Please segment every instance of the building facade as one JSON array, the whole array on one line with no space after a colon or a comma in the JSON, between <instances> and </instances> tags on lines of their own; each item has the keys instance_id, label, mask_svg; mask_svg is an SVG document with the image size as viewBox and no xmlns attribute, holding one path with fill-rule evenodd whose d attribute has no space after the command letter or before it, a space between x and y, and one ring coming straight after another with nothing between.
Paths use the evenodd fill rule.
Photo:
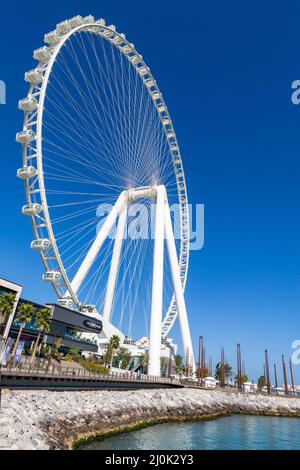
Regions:
<instances>
[{"instance_id":1,"label":"building facade","mask_svg":"<svg viewBox=\"0 0 300 470\"><path fill-rule=\"evenodd\" d=\"M15 315L18 304L22 290L22 286L7 280L0 278L0 295L7 294L14 294L15 298L14 306L11 315L1 315L0 328L0 336L6 340L8 336L11 326L13 319Z\"/></svg>"},{"instance_id":2,"label":"building facade","mask_svg":"<svg viewBox=\"0 0 300 470\"><path fill-rule=\"evenodd\" d=\"M50 331L46 334L42 333L42 343L52 346L60 339L60 350L67 353L71 348L75 348L82 352L96 353L98 349L97 342L81 334L84 333L92 333L96 335L100 334L102 330L102 322L99 320L78 312L53 304L44 305L21 298L22 286L10 282L0 278L0 295L12 292L15 296L15 304L11 315L7 316L1 325L1 332L0 333L5 341L8 337L16 339L21 325L17 318L19 310L23 304L31 304L37 313L41 309L47 307L51 310L51 320ZM32 321L24 326L21 339L25 342L25 348L29 348L36 339L39 333L39 329L35 321L35 316L33 316Z\"/></svg>"}]
</instances>

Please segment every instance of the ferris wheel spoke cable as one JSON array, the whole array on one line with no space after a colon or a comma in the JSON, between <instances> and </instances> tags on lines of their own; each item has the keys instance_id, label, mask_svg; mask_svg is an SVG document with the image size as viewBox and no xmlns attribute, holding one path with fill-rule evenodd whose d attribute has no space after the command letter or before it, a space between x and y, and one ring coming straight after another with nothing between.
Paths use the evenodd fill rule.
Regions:
<instances>
[{"instance_id":1,"label":"ferris wheel spoke cable","mask_svg":"<svg viewBox=\"0 0 300 470\"><path fill-rule=\"evenodd\" d=\"M68 51L72 50L72 54L70 54L75 60L77 64L86 85L86 88L89 95L89 99L83 92L80 88L80 94L84 96L89 105L87 108L89 112L90 107L95 110L97 116L101 123L101 117L99 113L98 108L95 103L95 101L92 95L91 90L93 90L93 87L83 70L74 51L73 45L71 43L71 47ZM110 118L110 126L107 120L107 125L108 129L114 129L115 133L121 135L121 133L114 119L118 119L117 117L113 118L110 111L110 107L108 107L108 112L102 101L100 98L100 104L104 113L105 118L108 114ZM118 144L118 139L115 137L113 140ZM119 148L119 152L123 149ZM76 83L76 88L79 89ZM107 96L106 91L105 92L105 96Z\"/></svg>"}]
</instances>

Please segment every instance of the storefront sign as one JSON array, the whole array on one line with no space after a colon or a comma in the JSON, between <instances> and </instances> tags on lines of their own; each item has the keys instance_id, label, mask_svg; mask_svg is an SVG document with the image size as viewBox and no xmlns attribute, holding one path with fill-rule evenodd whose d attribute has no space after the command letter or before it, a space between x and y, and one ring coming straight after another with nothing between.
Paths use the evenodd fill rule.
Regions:
<instances>
[{"instance_id":1,"label":"storefront sign","mask_svg":"<svg viewBox=\"0 0 300 470\"><path fill-rule=\"evenodd\" d=\"M83 324L88 328L99 331L100 333L102 330L102 323L100 322L96 322L92 320L84 320Z\"/></svg>"}]
</instances>

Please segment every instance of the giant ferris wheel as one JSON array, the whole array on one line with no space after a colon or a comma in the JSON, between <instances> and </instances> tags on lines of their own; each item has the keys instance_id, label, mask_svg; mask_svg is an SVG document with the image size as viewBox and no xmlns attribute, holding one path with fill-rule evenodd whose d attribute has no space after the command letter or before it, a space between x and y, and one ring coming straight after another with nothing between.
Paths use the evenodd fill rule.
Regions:
<instances>
[{"instance_id":1,"label":"giant ferris wheel","mask_svg":"<svg viewBox=\"0 0 300 470\"><path fill-rule=\"evenodd\" d=\"M53 285L60 305L85 312L97 312L131 337L142 332L150 337L149 364L150 374L159 375L160 342L168 336L178 315L184 350L194 365L190 332L183 293L186 284L189 256L189 217L186 184L181 156L174 128L165 102L152 73L132 43L112 25L107 26L103 19L96 20L91 16L76 16L58 24L54 30L44 36L46 45L34 51L35 68L25 73L25 79L29 84L28 96L19 102L19 107L24 113L23 130L17 134L16 139L23 149L23 166L18 171L18 177L24 180L27 200L21 211L30 217L34 235L31 248L39 252L45 268L43 279ZM171 209L174 215L174 231L171 216Z\"/></svg>"}]
</instances>

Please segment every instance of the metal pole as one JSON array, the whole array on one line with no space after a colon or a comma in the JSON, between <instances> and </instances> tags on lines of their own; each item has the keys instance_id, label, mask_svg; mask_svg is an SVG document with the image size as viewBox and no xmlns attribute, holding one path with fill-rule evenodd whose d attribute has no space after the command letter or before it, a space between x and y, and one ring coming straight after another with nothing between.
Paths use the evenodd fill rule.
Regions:
<instances>
[{"instance_id":1,"label":"metal pole","mask_svg":"<svg viewBox=\"0 0 300 470\"><path fill-rule=\"evenodd\" d=\"M282 362L283 372L284 380L285 394L288 395L288 385L287 378L286 367L284 357L284 355L282 355Z\"/></svg>"},{"instance_id":2,"label":"metal pole","mask_svg":"<svg viewBox=\"0 0 300 470\"><path fill-rule=\"evenodd\" d=\"M292 363L291 359L289 359L290 372L291 378L291 383L292 387L293 395L295 395L295 390L294 377Z\"/></svg>"},{"instance_id":3,"label":"metal pole","mask_svg":"<svg viewBox=\"0 0 300 470\"><path fill-rule=\"evenodd\" d=\"M240 344L237 344L237 376L238 390L241 391L242 387L242 382L241 359L241 353Z\"/></svg>"},{"instance_id":4,"label":"metal pole","mask_svg":"<svg viewBox=\"0 0 300 470\"><path fill-rule=\"evenodd\" d=\"M174 354L173 353L173 349L170 345L169 353L169 357L168 370L168 376L169 378L172 374L172 359Z\"/></svg>"},{"instance_id":5,"label":"metal pole","mask_svg":"<svg viewBox=\"0 0 300 470\"><path fill-rule=\"evenodd\" d=\"M164 208L165 204L165 190L163 186L157 187L156 206L155 229L154 252L153 270L152 291L151 312L150 329L149 352L149 375L160 376L161 339L162 312L163 292L163 278L164 256L164 216L165 212Z\"/></svg>"},{"instance_id":6,"label":"metal pole","mask_svg":"<svg viewBox=\"0 0 300 470\"><path fill-rule=\"evenodd\" d=\"M276 389L278 386L277 372L276 363L274 363L274 370L275 384Z\"/></svg>"},{"instance_id":7,"label":"metal pole","mask_svg":"<svg viewBox=\"0 0 300 470\"><path fill-rule=\"evenodd\" d=\"M198 367L198 383L199 387L201 383L201 364L202 356L201 358L202 344L203 338L201 335L199 338L199 344Z\"/></svg>"},{"instance_id":8,"label":"metal pole","mask_svg":"<svg viewBox=\"0 0 300 470\"><path fill-rule=\"evenodd\" d=\"M225 386L225 354L223 346L221 349L221 382L220 384L222 387Z\"/></svg>"},{"instance_id":9,"label":"metal pole","mask_svg":"<svg viewBox=\"0 0 300 470\"><path fill-rule=\"evenodd\" d=\"M190 359L189 348L187 348L186 353L186 373L187 379L190 375Z\"/></svg>"},{"instance_id":10,"label":"metal pole","mask_svg":"<svg viewBox=\"0 0 300 470\"><path fill-rule=\"evenodd\" d=\"M265 369L266 373L267 391L268 395L269 395L271 391L270 376L269 369L268 352L269 351L265 350Z\"/></svg>"}]
</instances>

